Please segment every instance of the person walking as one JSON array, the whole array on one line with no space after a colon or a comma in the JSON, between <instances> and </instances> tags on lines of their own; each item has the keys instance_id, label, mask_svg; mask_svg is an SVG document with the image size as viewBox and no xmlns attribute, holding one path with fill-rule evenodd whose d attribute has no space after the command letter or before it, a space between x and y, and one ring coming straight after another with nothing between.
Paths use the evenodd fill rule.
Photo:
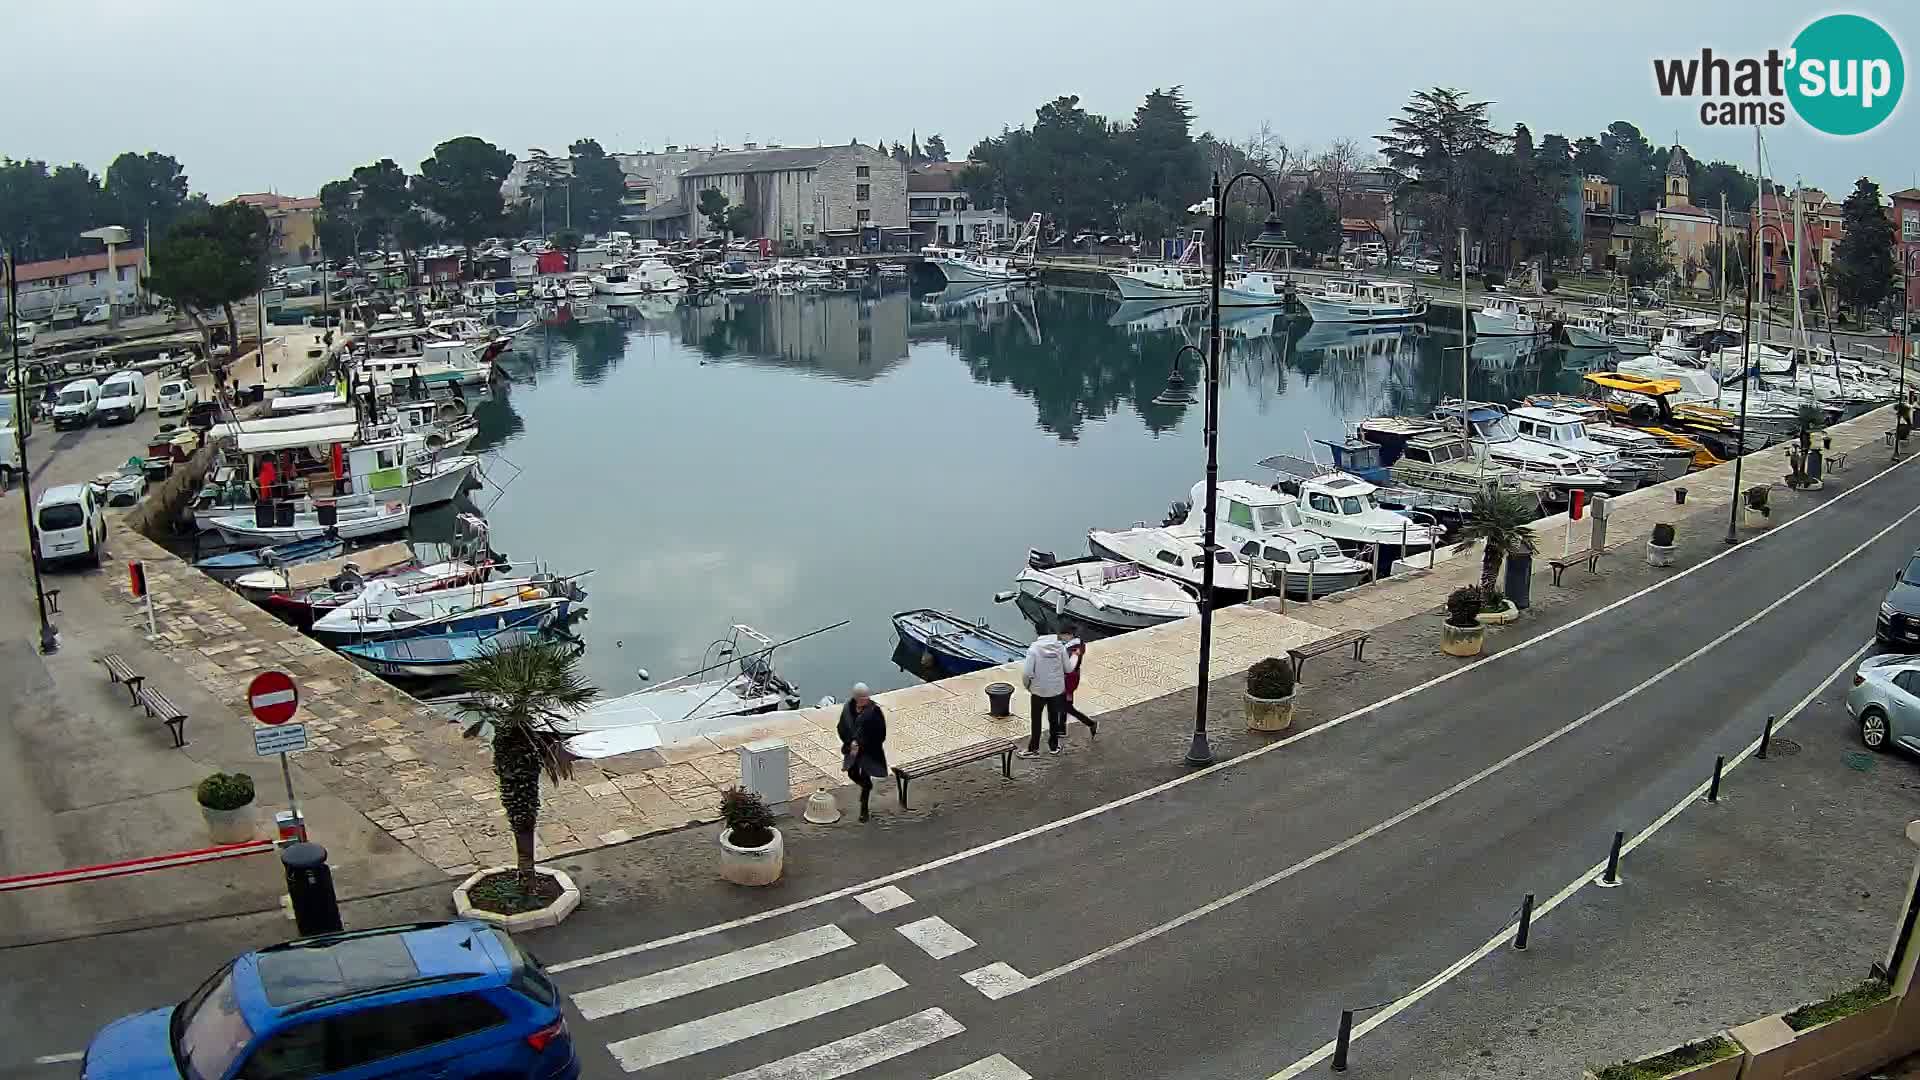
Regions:
<instances>
[{"instance_id":1,"label":"person walking","mask_svg":"<svg viewBox=\"0 0 1920 1080\"><path fill-rule=\"evenodd\" d=\"M837 725L846 773L860 789L860 822L869 820L869 803L875 775L883 779L889 774L885 754L886 724L883 710L871 697L868 685L856 682L851 689L851 697L842 710Z\"/></svg>"},{"instance_id":2,"label":"person walking","mask_svg":"<svg viewBox=\"0 0 1920 1080\"><path fill-rule=\"evenodd\" d=\"M1098 724L1074 705L1073 698L1079 684L1084 666L1085 644L1078 636L1062 629L1060 635L1071 662L1065 677L1065 688L1062 699L1063 728L1066 716L1078 719L1088 730L1091 737L1097 738Z\"/></svg>"},{"instance_id":3,"label":"person walking","mask_svg":"<svg viewBox=\"0 0 1920 1080\"><path fill-rule=\"evenodd\" d=\"M1077 659L1069 655L1058 635L1043 635L1030 645L1023 664L1023 682L1030 695L1031 734L1028 746L1019 756L1030 757L1038 755L1042 713L1046 712L1048 724L1048 753L1056 755L1060 753L1059 741L1064 729L1064 719L1061 710L1066 689L1066 679Z\"/></svg>"}]
</instances>

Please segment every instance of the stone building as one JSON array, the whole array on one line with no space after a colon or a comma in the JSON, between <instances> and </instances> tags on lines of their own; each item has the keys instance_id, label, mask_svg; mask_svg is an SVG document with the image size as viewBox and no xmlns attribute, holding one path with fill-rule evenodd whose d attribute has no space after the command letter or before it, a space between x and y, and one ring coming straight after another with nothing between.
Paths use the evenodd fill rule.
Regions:
<instances>
[{"instance_id":1,"label":"stone building","mask_svg":"<svg viewBox=\"0 0 1920 1080\"><path fill-rule=\"evenodd\" d=\"M753 214L747 235L771 239L780 250L822 250L835 252L901 250L909 246L907 167L886 154L855 142L847 145L754 150L716 154L678 176L678 202L690 210L690 236L697 240L712 234L708 223L698 210L701 192L718 190L733 205L747 205Z\"/></svg>"},{"instance_id":2,"label":"stone building","mask_svg":"<svg viewBox=\"0 0 1920 1080\"><path fill-rule=\"evenodd\" d=\"M908 217L915 249L931 245L960 245L983 242L1003 241L1013 234L1013 224L1004 207L973 207L967 193L958 185L958 176L971 162L924 163L911 167L906 178L909 202Z\"/></svg>"},{"instance_id":3,"label":"stone building","mask_svg":"<svg viewBox=\"0 0 1920 1080\"><path fill-rule=\"evenodd\" d=\"M1722 225L1717 208L1710 210L1692 205L1690 198L1690 164L1684 148L1675 145L1664 174L1664 188L1660 207L1640 211L1639 225L1656 229L1671 247L1671 264L1676 275L1689 287L1705 287L1710 281L1707 246L1719 240L1728 244L1729 258L1747 242L1744 230L1734 228L1731 221Z\"/></svg>"}]
</instances>

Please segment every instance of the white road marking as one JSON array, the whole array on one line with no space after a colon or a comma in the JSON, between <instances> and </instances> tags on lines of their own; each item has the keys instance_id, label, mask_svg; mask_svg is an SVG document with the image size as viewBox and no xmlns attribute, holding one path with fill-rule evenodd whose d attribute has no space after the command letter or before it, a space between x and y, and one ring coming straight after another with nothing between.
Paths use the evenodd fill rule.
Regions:
<instances>
[{"instance_id":1,"label":"white road marking","mask_svg":"<svg viewBox=\"0 0 1920 1080\"><path fill-rule=\"evenodd\" d=\"M651 1033L611 1043L607 1048L626 1072L634 1072L707 1051L873 999L904 987L908 984L885 965L879 965L758 1002L754 1002Z\"/></svg>"},{"instance_id":2,"label":"white road marking","mask_svg":"<svg viewBox=\"0 0 1920 1080\"><path fill-rule=\"evenodd\" d=\"M1137 934L1031 977L1023 989L1055 979L1176 929L1274 885L1362 843L1464 791L1582 727L1594 719L1638 695L1699 658L1710 653L1798 596L1920 512L1919 504L1802 583L1685 656L1591 710L1464 779L1398 813L1281 870Z\"/></svg>"},{"instance_id":3,"label":"white road marking","mask_svg":"<svg viewBox=\"0 0 1920 1080\"><path fill-rule=\"evenodd\" d=\"M961 978L991 1000L998 1000L1024 990L1030 982L1028 978L1005 962L998 962L964 973Z\"/></svg>"},{"instance_id":4,"label":"white road marking","mask_svg":"<svg viewBox=\"0 0 1920 1080\"><path fill-rule=\"evenodd\" d=\"M745 927L919 876L1059 830L1235 768L1391 706L1431 688L1526 650L1676 583L1752 545L1776 536L1840 503L1915 460L1912 456L1787 522L1731 546L1705 560L1562 625L1335 718L1315 727L1264 745L1204 769L1187 772L1168 781L1061 818L869 880L747 916L551 965L547 970L555 972L588 966Z\"/></svg>"},{"instance_id":5,"label":"white road marking","mask_svg":"<svg viewBox=\"0 0 1920 1080\"><path fill-rule=\"evenodd\" d=\"M960 1023L942 1009L931 1008L899 1020L732 1075L725 1080L833 1080L925 1047L966 1031Z\"/></svg>"},{"instance_id":6,"label":"white road marking","mask_svg":"<svg viewBox=\"0 0 1920 1080\"><path fill-rule=\"evenodd\" d=\"M663 971L572 994L573 1000L584 1018L591 1020L657 1003L817 958L853 946L855 941L836 926L829 925Z\"/></svg>"},{"instance_id":7,"label":"white road marking","mask_svg":"<svg viewBox=\"0 0 1920 1080\"><path fill-rule=\"evenodd\" d=\"M1416 988L1356 1025L1349 1037L1355 1041L1426 997L1513 939L1518 929L1517 920ZM1664 813L1622 845L1623 858L1680 815L1683 811L1703 798L1712 780L1708 779L1689 792ZM1827 687L1854 666L1874 645L1870 639L1778 719L1773 728L1776 734L1801 712ZM1534 924L1603 874L1607 863L1604 858L1534 909ZM1331 1056L1336 1045L1331 1041L1275 1074L1268 1080L1291 1080ZM1730 759L1723 770L1723 778L1758 749L1758 736Z\"/></svg>"},{"instance_id":8,"label":"white road marking","mask_svg":"<svg viewBox=\"0 0 1920 1080\"><path fill-rule=\"evenodd\" d=\"M976 942L940 917L934 916L895 928L899 933L936 960L945 958L973 948Z\"/></svg>"},{"instance_id":9,"label":"white road marking","mask_svg":"<svg viewBox=\"0 0 1920 1080\"><path fill-rule=\"evenodd\" d=\"M871 913L881 913L914 903L912 897L896 886L888 885L859 895L854 898Z\"/></svg>"},{"instance_id":10,"label":"white road marking","mask_svg":"<svg viewBox=\"0 0 1920 1080\"><path fill-rule=\"evenodd\" d=\"M1002 1055L995 1054L943 1075L934 1080L1032 1080L1031 1076Z\"/></svg>"},{"instance_id":11,"label":"white road marking","mask_svg":"<svg viewBox=\"0 0 1920 1080\"><path fill-rule=\"evenodd\" d=\"M48 1065L79 1061L86 1055L82 1051L47 1055L41 1056L34 1059L34 1063L38 1065Z\"/></svg>"}]
</instances>

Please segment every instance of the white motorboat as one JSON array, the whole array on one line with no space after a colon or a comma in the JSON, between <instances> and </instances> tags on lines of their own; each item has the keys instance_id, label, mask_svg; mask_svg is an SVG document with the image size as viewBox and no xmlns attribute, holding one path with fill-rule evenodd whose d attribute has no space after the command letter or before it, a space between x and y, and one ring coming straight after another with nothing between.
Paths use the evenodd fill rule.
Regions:
<instances>
[{"instance_id":1,"label":"white motorboat","mask_svg":"<svg viewBox=\"0 0 1920 1080\"><path fill-rule=\"evenodd\" d=\"M1202 263L1204 247L1201 230L1195 230L1193 238L1188 242L1179 259L1171 264L1147 261L1132 262L1121 271L1108 274L1123 300L1171 301L1200 299L1208 295L1212 280Z\"/></svg>"},{"instance_id":2,"label":"white motorboat","mask_svg":"<svg viewBox=\"0 0 1920 1080\"><path fill-rule=\"evenodd\" d=\"M1096 556L1133 563L1145 569L1198 589L1202 586L1205 565L1199 527L1182 524L1153 527L1138 522L1134 527L1122 530L1090 530L1088 536L1090 551ZM1216 600L1244 599L1252 586L1266 587L1265 578L1254 579L1249 568L1229 550L1215 549L1214 586Z\"/></svg>"},{"instance_id":3,"label":"white motorboat","mask_svg":"<svg viewBox=\"0 0 1920 1080\"><path fill-rule=\"evenodd\" d=\"M383 535L405 529L409 523L412 508L404 503L390 502L377 505L342 509L336 515L322 515L319 510L274 517L274 524L260 524L259 516L215 518L211 524L229 545L243 547L271 546L329 535L351 540Z\"/></svg>"},{"instance_id":4,"label":"white motorboat","mask_svg":"<svg viewBox=\"0 0 1920 1080\"><path fill-rule=\"evenodd\" d=\"M1197 615L1199 605L1192 590L1177 581L1144 572L1136 563L1089 557L1057 562L1049 552L1029 551L1028 564L1015 578L1019 593L1061 615L1098 628L1125 632Z\"/></svg>"},{"instance_id":5,"label":"white motorboat","mask_svg":"<svg viewBox=\"0 0 1920 1080\"><path fill-rule=\"evenodd\" d=\"M599 268L590 278L593 294L623 296L645 294L648 290L644 282L633 277L625 263L609 263Z\"/></svg>"},{"instance_id":6,"label":"white motorboat","mask_svg":"<svg viewBox=\"0 0 1920 1080\"><path fill-rule=\"evenodd\" d=\"M1217 489L1216 539L1221 547L1231 550L1268 589L1284 586L1287 596L1298 599L1317 598L1360 585L1373 578L1373 568L1367 562L1348 557L1336 538L1310 528L1295 497L1246 480L1221 481ZM1204 483L1195 485L1186 528L1196 528L1204 519Z\"/></svg>"},{"instance_id":7,"label":"white motorboat","mask_svg":"<svg viewBox=\"0 0 1920 1080\"><path fill-rule=\"evenodd\" d=\"M1563 395L1536 395L1526 399L1527 404L1541 406L1569 414L1581 420L1587 439L1615 449L1625 459L1650 465L1655 471L1657 481L1676 479L1689 471L1693 461L1693 452L1676 446L1664 438L1634 428L1613 424L1608 408L1595 401Z\"/></svg>"},{"instance_id":8,"label":"white motorboat","mask_svg":"<svg viewBox=\"0 0 1920 1080\"><path fill-rule=\"evenodd\" d=\"M1614 493L1627 493L1657 479L1658 470L1647 464L1625 460L1616 448L1589 438L1584 421L1578 416L1554 409L1522 404L1508 411L1520 438L1572 453L1586 466L1607 476L1612 482L1608 490Z\"/></svg>"},{"instance_id":9,"label":"white motorboat","mask_svg":"<svg viewBox=\"0 0 1920 1080\"><path fill-rule=\"evenodd\" d=\"M401 592L382 579L370 582L352 599L314 620L313 635L328 640L359 640L369 637L399 637L541 626L566 617L571 606L586 595L574 580L543 574L416 592Z\"/></svg>"},{"instance_id":10,"label":"white motorboat","mask_svg":"<svg viewBox=\"0 0 1920 1080\"><path fill-rule=\"evenodd\" d=\"M930 249L929 259L949 283L973 283L1027 280L1033 276L1042 214L1036 212L1031 215L1016 237L1010 249L1002 253L983 249L974 251L956 252L951 249Z\"/></svg>"},{"instance_id":11,"label":"white motorboat","mask_svg":"<svg viewBox=\"0 0 1920 1080\"><path fill-rule=\"evenodd\" d=\"M1387 281L1327 279L1318 290L1299 289L1296 296L1317 323L1372 323L1416 321L1424 317L1427 304L1411 284Z\"/></svg>"},{"instance_id":12,"label":"white motorboat","mask_svg":"<svg viewBox=\"0 0 1920 1080\"><path fill-rule=\"evenodd\" d=\"M1380 448L1379 462L1393 482L1413 489L1469 498L1490 487L1536 495L1539 491L1511 468L1480 460L1466 439L1441 421L1427 418L1389 416L1364 419L1353 426L1358 438Z\"/></svg>"},{"instance_id":13,"label":"white motorboat","mask_svg":"<svg viewBox=\"0 0 1920 1080\"><path fill-rule=\"evenodd\" d=\"M575 299L587 299L594 295L595 289L590 275L583 273L570 274L564 287L564 292L567 297Z\"/></svg>"},{"instance_id":14,"label":"white motorboat","mask_svg":"<svg viewBox=\"0 0 1920 1080\"><path fill-rule=\"evenodd\" d=\"M1511 297L1493 295L1486 298L1478 309L1472 311L1474 333L1479 336L1524 336L1539 334L1544 329L1533 314Z\"/></svg>"},{"instance_id":15,"label":"white motorboat","mask_svg":"<svg viewBox=\"0 0 1920 1080\"><path fill-rule=\"evenodd\" d=\"M637 281L645 293L677 292L685 290L688 286L686 278L662 259L650 257L639 260L628 268L627 275L630 281Z\"/></svg>"},{"instance_id":16,"label":"white motorboat","mask_svg":"<svg viewBox=\"0 0 1920 1080\"><path fill-rule=\"evenodd\" d=\"M775 643L751 627L737 623L719 643L721 662L654 686L596 702L581 711L553 721L555 731L570 736L563 745L576 757L594 759L652 749L717 733L749 723L748 717L799 707L798 690L775 671L772 660Z\"/></svg>"},{"instance_id":17,"label":"white motorboat","mask_svg":"<svg viewBox=\"0 0 1920 1080\"><path fill-rule=\"evenodd\" d=\"M1291 249L1284 245L1266 245L1256 239L1249 247L1260 254L1251 266L1229 271L1223 281L1220 300L1222 307L1262 307L1284 305L1288 300L1291 272L1286 264L1287 254Z\"/></svg>"},{"instance_id":18,"label":"white motorboat","mask_svg":"<svg viewBox=\"0 0 1920 1080\"><path fill-rule=\"evenodd\" d=\"M1607 476L1586 466L1576 454L1544 444L1520 438L1513 420L1504 406L1470 402L1463 411L1461 402L1449 399L1433 411L1434 418L1459 425L1464 410L1468 425L1463 429L1480 460L1513 468L1524 479L1545 489L1550 502L1565 503L1573 489L1605 491L1612 482Z\"/></svg>"},{"instance_id":19,"label":"white motorboat","mask_svg":"<svg viewBox=\"0 0 1920 1080\"><path fill-rule=\"evenodd\" d=\"M416 375L429 384L453 382L468 385L485 384L491 372L491 365L481 351L461 340L430 340L422 343L418 352L413 354L377 354L361 356L353 363L356 374L385 386L401 381L411 381Z\"/></svg>"},{"instance_id":20,"label":"white motorboat","mask_svg":"<svg viewBox=\"0 0 1920 1080\"><path fill-rule=\"evenodd\" d=\"M1444 533L1435 523L1417 521L1412 516L1378 506L1373 497L1377 487L1354 475L1288 455L1274 455L1258 464L1279 474L1278 491L1247 481L1222 481L1220 495L1245 504L1245 512L1231 511L1220 519L1233 526L1235 513L1242 513L1257 528L1263 517L1253 509L1260 506L1274 531L1286 527L1306 528L1337 543L1345 552L1371 552L1379 565L1388 565L1395 558L1436 546ZM1196 484L1191 493L1196 499L1204 496L1204 484ZM1292 496L1288 502L1279 501L1279 496ZM1291 519L1292 527L1280 524Z\"/></svg>"},{"instance_id":21,"label":"white motorboat","mask_svg":"<svg viewBox=\"0 0 1920 1080\"><path fill-rule=\"evenodd\" d=\"M1613 347L1607 318L1595 312L1570 315L1560 323L1565 345L1576 349L1609 349Z\"/></svg>"}]
</instances>

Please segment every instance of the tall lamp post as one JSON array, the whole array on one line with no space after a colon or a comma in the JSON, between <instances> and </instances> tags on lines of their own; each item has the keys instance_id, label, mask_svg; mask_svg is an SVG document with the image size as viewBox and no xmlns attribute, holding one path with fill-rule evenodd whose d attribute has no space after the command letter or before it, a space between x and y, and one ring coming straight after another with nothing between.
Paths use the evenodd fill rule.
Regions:
<instances>
[{"instance_id":1,"label":"tall lamp post","mask_svg":"<svg viewBox=\"0 0 1920 1080\"><path fill-rule=\"evenodd\" d=\"M1739 417L1736 439L1735 468L1728 527L1724 543L1731 546L1738 542L1737 534L1748 411L1749 386L1752 380L1753 308L1758 275L1760 271L1761 237L1769 230L1777 232L1783 245L1789 241L1783 229L1779 224L1758 222L1758 205L1756 201L1756 227L1753 234L1752 258L1747 267L1746 282Z\"/></svg>"},{"instance_id":2,"label":"tall lamp post","mask_svg":"<svg viewBox=\"0 0 1920 1080\"><path fill-rule=\"evenodd\" d=\"M1899 389L1896 401L1896 427L1893 449L1893 461L1899 460L1901 438L1898 429L1903 421L1910 424L1910 407L1907 400L1906 377L1908 359L1909 281L1916 258L1920 258L1920 248L1903 249L1900 261L1901 277L1901 315L1899 325Z\"/></svg>"},{"instance_id":3,"label":"tall lamp post","mask_svg":"<svg viewBox=\"0 0 1920 1080\"><path fill-rule=\"evenodd\" d=\"M46 596L41 574L41 563L32 489L32 479L26 452L26 435L28 416L26 411L25 380L21 367L16 263L10 251L6 257L7 314L15 393L15 428L29 553L39 624L41 653L50 654L58 649L57 629L48 620Z\"/></svg>"},{"instance_id":4,"label":"tall lamp post","mask_svg":"<svg viewBox=\"0 0 1920 1080\"><path fill-rule=\"evenodd\" d=\"M1208 350L1205 356L1205 432L1206 455L1202 582L1199 599L1200 632L1196 708L1192 742L1184 760L1189 766L1204 767L1215 762L1206 735L1216 549L1218 452L1218 409L1221 353L1220 298L1225 274L1226 196L1237 182L1248 178L1259 182L1267 194L1270 210L1255 245L1278 245L1286 242L1277 212L1277 201L1268 180L1256 173L1243 171L1222 184L1217 173L1213 174L1210 198L1206 204L1212 216L1210 232L1211 280ZM1157 404L1191 403L1177 363L1187 350L1200 351L1189 343L1176 354L1168 386L1156 400Z\"/></svg>"}]
</instances>

